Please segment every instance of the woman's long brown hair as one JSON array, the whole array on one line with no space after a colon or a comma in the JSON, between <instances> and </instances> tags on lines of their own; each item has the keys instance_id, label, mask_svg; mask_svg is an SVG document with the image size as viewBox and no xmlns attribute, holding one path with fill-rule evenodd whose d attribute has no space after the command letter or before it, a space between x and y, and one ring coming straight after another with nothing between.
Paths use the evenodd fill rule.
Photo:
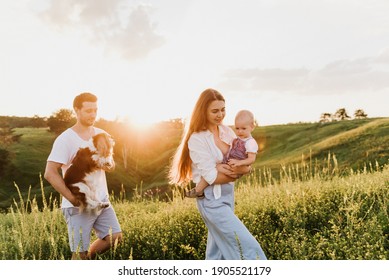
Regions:
<instances>
[{"instance_id":1,"label":"woman's long brown hair","mask_svg":"<svg viewBox=\"0 0 389 280\"><path fill-rule=\"evenodd\" d=\"M169 181L171 184L184 185L189 183L191 179L192 174L191 165L192 162L190 158L188 144L189 139L192 134L193 133L207 130L208 123L207 122L207 110L211 102L217 100L221 101L225 101L223 96L217 91L209 88L203 91L199 97L196 103L194 108L188 125L186 125L181 142L174 156L169 172Z\"/></svg>"}]
</instances>

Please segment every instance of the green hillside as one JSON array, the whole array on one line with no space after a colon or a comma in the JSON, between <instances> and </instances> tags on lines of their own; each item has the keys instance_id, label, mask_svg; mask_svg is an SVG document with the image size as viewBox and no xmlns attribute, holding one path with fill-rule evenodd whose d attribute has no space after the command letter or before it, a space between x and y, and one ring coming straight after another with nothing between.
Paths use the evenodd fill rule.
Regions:
<instances>
[{"instance_id":1,"label":"green hillside","mask_svg":"<svg viewBox=\"0 0 389 280\"><path fill-rule=\"evenodd\" d=\"M260 127L255 130L253 134L259 143L260 149L255 167L266 167L274 169L278 169L283 165L288 165L292 163L300 163L303 161L321 161L326 160L329 154L335 154L340 169L350 168L359 169L370 163L374 165L377 163L381 166L388 163L389 155L389 118L377 118L373 119L368 119L336 122L323 124L319 123L281 125Z\"/></svg>"},{"instance_id":2,"label":"green hillside","mask_svg":"<svg viewBox=\"0 0 389 280\"><path fill-rule=\"evenodd\" d=\"M307 123L280 125L257 127L253 133L259 144L260 150L254 168L269 168L275 175L279 173L280 167L295 164L300 164L303 160L308 163L325 162L329 154L335 154L340 170L352 169L361 169L370 164L381 166L389 162L389 118L368 119L336 122L323 124L317 123ZM170 159L178 144L182 129L168 129L164 128L159 130L153 127L154 132L141 132L147 136L141 139L137 139L137 144L131 143L127 149L127 168L124 166L123 143L117 143L115 154L117 165L115 172L107 174L110 191L117 195L124 190L127 197L131 197L136 192L143 192L148 190L150 195L168 190L166 176ZM22 134L19 142L14 144L9 147L12 157L12 163L5 175L0 180L0 208L7 208L17 196L15 182L23 193L27 193L30 186L32 195L40 195L40 174L43 174L47 158L54 140L55 135L42 128L15 128L15 134ZM50 193L54 190L44 181L45 194ZM131 138L137 138L136 134ZM53 192L54 196L59 195Z\"/></svg>"}]
</instances>

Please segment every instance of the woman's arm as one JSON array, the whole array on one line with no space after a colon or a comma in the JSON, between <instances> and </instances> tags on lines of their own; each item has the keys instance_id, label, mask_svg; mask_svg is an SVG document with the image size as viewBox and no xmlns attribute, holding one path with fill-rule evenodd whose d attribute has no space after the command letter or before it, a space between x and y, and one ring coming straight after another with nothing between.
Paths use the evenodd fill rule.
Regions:
<instances>
[{"instance_id":1,"label":"woman's arm","mask_svg":"<svg viewBox=\"0 0 389 280\"><path fill-rule=\"evenodd\" d=\"M228 164L217 164L216 169L217 167L217 171L226 175L229 177L233 178L234 180L238 178L242 175L243 175L247 174L251 172L251 165L237 166L233 167Z\"/></svg>"},{"instance_id":2,"label":"woman's arm","mask_svg":"<svg viewBox=\"0 0 389 280\"><path fill-rule=\"evenodd\" d=\"M251 165L244 165L240 166L232 167L232 169L235 175L236 174L237 174L237 178L243 177L242 176L250 173L251 171Z\"/></svg>"},{"instance_id":3,"label":"woman's arm","mask_svg":"<svg viewBox=\"0 0 389 280\"><path fill-rule=\"evenodd\" d=\"M243 166L231 167L234 173L238 175L245 175L251 172L251 165L245 165Z\"/></svg>"},{"instance_id":4,"label":"woman's arm","mask_svg":"<svg viewBox=\"0 0 389 280\"><path fill-rule=\"evenodd\" d=\"M205 137L198 134L196 134L191 136L188 142L188 146L192 162L196 167L196 172L200 174L205 180L209 185L216 184L221 184L225 183L232 182L237 178L237 174L232 171L231 167L226 164L216 164L214 156L209 149L209 145Z\"/></svg>"},{"instance_id":5,"label":"woman's arm","mask_svg":"<svg viewBox=\"0 0 389 280\"><path fill-rule=\"evenodd\" d=\"M238 176L228 164L217 164L216 166L217 172L217 176L213 184L223 184L235 181L238 177Z\"/></svg>"},{"instance_id":6,"label":"woman's arm","mask_svg":"<svg viewBox=\"0 0 389 280\"><path fill-rule=\"evenodd\" d=\"M228 183L233 182L237 179L235 178L233 178L226 175L222 173L218 173L218 174L214 182L212 183L215 184L224 184Z\"/></svg>"}]
</instances>

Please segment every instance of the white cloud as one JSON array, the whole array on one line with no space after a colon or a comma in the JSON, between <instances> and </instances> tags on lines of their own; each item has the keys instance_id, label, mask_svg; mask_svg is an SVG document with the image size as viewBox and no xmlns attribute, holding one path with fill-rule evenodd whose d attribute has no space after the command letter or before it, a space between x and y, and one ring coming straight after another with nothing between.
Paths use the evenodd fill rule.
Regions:
<instances>
[{"instance_id":1,"label":"white cloud","mask_svg":"<svg viewBox=\"0 0 389 280\"><path fill-rule=\"evenodd\" d=\"M364 92L367 94L372 94L389 88L389 73L388 69L384 69L381 67L376 67L377 58L362 58L364 59L350 60L344 60L336 61L327 65L322 69L314 73L310 81L309 91L318 93L319 94L343 94L359 92Z\"/></svg>"},{"instance_id":2,"label":"white cloud","mask_svg":"<svg viewBox=\"0 0 389 280\"><path fill-rule=\"evenodd\" d=\"M303 68L289 69L276 68L266 69L253 68L249 69L233 69L225 72L221 85L226 88L232 91L238 91L247 90L259 93L269 92L290 93L308 95L346 94L358 92L362 93L371 94L389 89L389 49L386 49L375 56L353 59L349 59L337 60L327 64L320 69L307 69Z\"/></svg>"},{"instance_id":3,"label":"white cloud","mask_svg":"<svg viewBox=\"0 0 389 280\"><path fill-rule=\"evenodd\" d=\"M40 17L48 22L54 27L64 32L79 32L81 37L89 39L93 44L102 44L107 52L115 51L128 60L133 60L145 57L155 49L160 47L164 42L164 38L157 33L157 25L151 21L152 6L140 4L131 7L126 0L96 0L92 1L86 0L51 0L49 5L38 13Z\"/></svg>"},{"instance_id":4,"label":"white cloud","mask_svg":"<svg viewBox=\"0 0 389 280\"><path fill-rule=\"evenodd\" d=\"M309 71L305 69L285 69L275 68L273 69L242 69L232 70L228 71L225 75L229 80L230 84L235 84L235 87L243 86L247 89L255 90L257 89L263 91L293 91L301 88L301 87L308 75Z\"/></svg>"},{"instance_id":5,"label":"white cloud","mask_svg":"<svg viewBox=\"0 0 389 280\"><path fill-rule=\"evenodd\" d=\"M386 48L384 49L379 53L374 62L380 64L389 64L389 48Z\"/></svg>"}]
</instances>

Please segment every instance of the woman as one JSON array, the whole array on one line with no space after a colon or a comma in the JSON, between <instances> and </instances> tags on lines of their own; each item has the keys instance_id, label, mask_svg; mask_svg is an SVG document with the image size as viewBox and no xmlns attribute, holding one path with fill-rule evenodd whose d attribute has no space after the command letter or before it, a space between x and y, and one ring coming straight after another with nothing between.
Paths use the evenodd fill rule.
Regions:
<instances>
[{"instance_id":1,"label":"woman","mask_svg":"<svg viewBox=\"0 0 389 280\"><path fill-rule=\"evenodd\" d=\"M174 157L170 172L170 182L179 185L185 185L192 181L197 184L203 178L210 184L204 191L204 197L197 197L197 205L200 213L208 229L208 235L206 253L206 259L220 260L225 259L267 259L259 244L239 219L234 215L234 181L238 176L237 174L248 173L251 168L247 166L232 168L226 164L220 164L227 153L233 140L236 136L232 129L222 124L225 114L225 100L219 92L213 89L206 89L200 96L193 110L190 121L179 147Z\"/></svg>"}]
</instances>

